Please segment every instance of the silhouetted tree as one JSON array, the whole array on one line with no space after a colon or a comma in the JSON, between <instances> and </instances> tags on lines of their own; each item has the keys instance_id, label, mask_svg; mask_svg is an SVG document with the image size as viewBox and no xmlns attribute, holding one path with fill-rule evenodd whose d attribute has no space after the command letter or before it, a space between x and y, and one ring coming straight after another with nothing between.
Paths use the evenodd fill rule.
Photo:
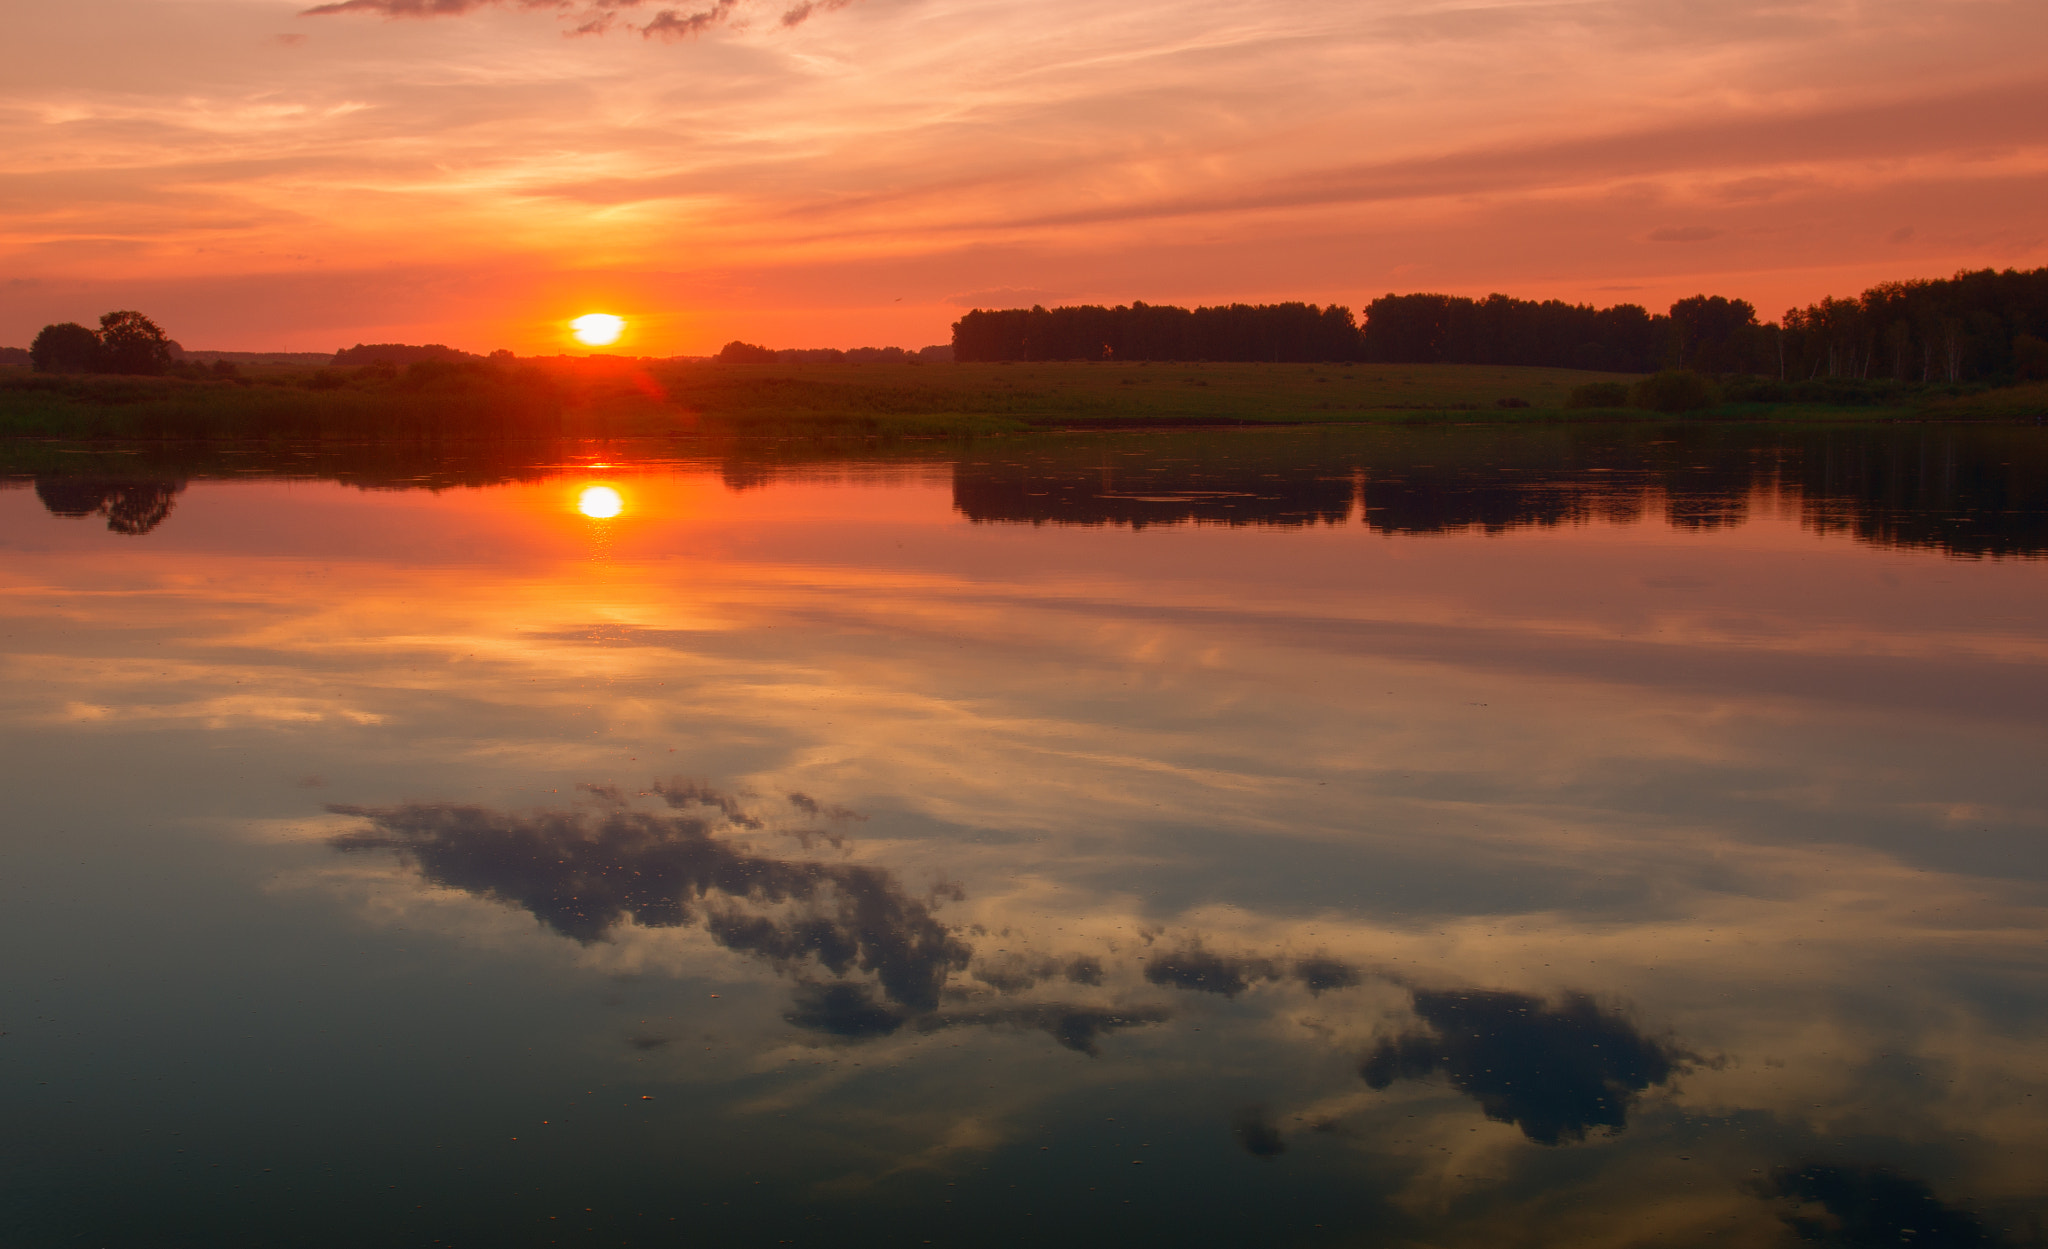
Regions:
<instances>
[{"instance_id":1,"label":"silhouetted tree","mask_svg":"<svg viewBox=\"0 0 2048 1249\"><path fill-rule=\"evenodd\" d=\"M2025 339L2048 339L2048 267L2031 271L1961 271L1948 279L1885 283L1870 288L1854 299L1827 298L1803 308L1788 309L1783 320L1785 375L1791 378L1891 379L1903 382L1942 383L2023 378L2033 372Z\"/></svg>"},{"instance_id":2,"label":"silhouetted tree","mask_svg":"<svg viewBox=\"0 0 2048 1249\"><path fill-rule=\"evenodd\" d=\"M735 340L725 345L715 357L721 363L775 363L777 359L777 352L770 348L749 344L739 340Z\"/></svg>"},{"instance_id":3,"label":"silhouetted tree","mask_svg":"<svg viewBox=\"0 0 2048 1249\"><path fill-rule=\"evenodd\" d=\"M1744 334L1757 327L1754 307L1746 301L1715 296L1698 295L1675 302L1670 310L1672 362L1679 368L1711 373L1746 371Z\"/></svg>"},{"instance_id":4,"label":"silhouetted tree","mask_svg":"<svg viewBox=\"0 0 2048 1249\"><path fill-rule=\"evenodd\" d=\"M1363 338L1366 359L1389 363L1455 363L1561 367L1643 373L1658 365L1670 321L1636 305L1624 304L1605 309L1554 301L1536 302L1495 294L1483 300L1437 294L1386 295L1366 308Z\"/></svg>"},{"instance_id":5,"label":"silhouetted tree","mask_svg":"<svg viewBox=\"0 0 2048 1249\"><path fill-rule=\"evenodd\" d=\"M39 332L30 349L32 365L35 371L45 373L79 373L97 371L101 346L99 336L92 330L76 323L66 322L46 326Z\"/></svg>"},{"instance_id":6,"label":"silhouetted tree","mask_svg":"<svg viewBox=\"0 0 2048 1249\"><path fill-rule=\"evenodd\" d=\"M107 313L100 318L98 371L117 374L158 375L168 370L173 358L170 342L160 327L139 311L126 310Z\"/></svg>"}]
</instances>

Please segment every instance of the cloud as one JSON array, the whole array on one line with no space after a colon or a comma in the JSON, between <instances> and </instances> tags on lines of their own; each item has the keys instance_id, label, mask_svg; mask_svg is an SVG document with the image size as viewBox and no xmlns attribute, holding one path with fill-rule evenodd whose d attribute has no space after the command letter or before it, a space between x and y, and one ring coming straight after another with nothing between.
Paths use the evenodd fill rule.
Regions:
<instances>
[{"instance_id":1,"label":"cloud","mask_svg":"<svg viewBox=\"0 0 2048 1249\"><path fill-rule=\"evenodd\" d=\"M427 880L525 909L551 930L583 943L599 942L628 918L645 927L676 927L699 922L717 943L791 970L812 963L843 977L855 968L871 974L888 1000L908 1010L935 1010L949 974L966 967L973 950L932 913L930 902L906 894L889 871L871 866L777 859L726 842L704 818L617 810L595 813L546 811L524 816L453 804L417 803L385 808L334 805L329 811L364 818L371 828L334 837L329 844L342 851L392 850ZM726 796L688 785L658 788L671 805L696 805L724 811L736 805Z\"/></svg>"},{"instance_id":2,"label":"cloud","mask_svg":"<svg viewBox=\"0 0 2048 1249\"><path fill-rule=\"evenodd\" d=\"M1429 1027L1382 1040L1361 1064L1360 1073L1370 1088L1383 1089L1398 1079L1419 1079L1441 1071L1463 1093L1479 1102L1489 1120L1518 1124L1527 1138L1548 1146L1583 1138L1589 1128L1623 1129L1632 1095L1682 1072L1693 1056L1676 1046L1646 1037L1619 1015L1603 1011L1586 994L1568 993L1555 1008L1536 997L1505 991L1415 990L1413 1008Z\"/></svg>"},{"instance_id":3,"label":"cloud","mask_svg":"<svg viewBox=\"0 0 2048 1249\"><path fill-rule=\"evenodd\" d=\"M1171 1016L1162 1008L1141 1006L1120 1008L1054 1002L948 1010L916 1014L888 1001L878 1000L867 986L853 983L807 984L797 991L795 1006L783 1018L798 1027L855 1041L892 1035L907 1025L924 1034L966 1026L999 1027L1044 1031L1065 1047L1092 1056L1098 1053L1100 1037L1118 1030L1162 1022Z\"/></svg>"},{"instance_id":4,"label":"cloud","mask_svg":"<svg viewBox=\"0 0 2048 1249\"><path fill-rule=\"evenodd\" d=\"M488 7L497 7L508 0L337 0L337 2L319 5L302 11L300 16L320 16L345 13L373 13L393 18L406 17L421 18L464 15ZM512 0L514 7L525 9L560 9L570 7L555 0Z\"/></svg>"},{"instance_id":5,"label":"cloud","mask_svg":"<svg viewBox=\"0 0 2048 1249\"><path fill-rule=\"evenodd\" d=\"M875 1000L867 985L837 983L806 985L797 991L795 1007L783 1017L797 1027L843 1037L859 1039L889 1035L901 1028L909 1015L898 1007Z\"/></svg>"},{"instance_id":6,"label":"cloud","mask_svg":"<svg viewBox=\"0 0 2048 1249\"><path fill-rule=\"evenodd\" d=\"M1825 1215L1800 1210L1784 1214L1782 1219L1801 1241L1825 1246L1916 1245L1960 1249L1994 1246L2003 1242L1976 1215L1941 1202L1926 1183L1883 1166L1812 1163L1805 1166L1778 1168L1757 1189L1762 1195L1821 1207Z\"/></svg>"},{"instance_id":7,"label":"cloud","mask_svg":"<svg viewBox=\"0 0 2048 1249\"><path fill-rule=\"evenodd\" d=\"M741 0L716 0L694 13L662 8L643 24L621 23L618 11L639 8L645 0L338 0L303 10L300 16L326 16L362 12L391 18L460 17L487 8L506 7L563 14L576 23L568 33L574 35L600 35L620 24L648 39L678 40L695 38L712 29L730 23ZM847 7L854 0L814 0L783 11L779 24L786 29L796 27L814 15Z\"/></svg>"},{"instance_id":8,"label":"cloud","mask_svg":"<svg viewBox=\"0 0 2048 1249\"><path fill-rule=\"evenodd\" d=\"M391 850L429 882L525 909L551 930L585 944L600 941L626 920L652 929L697 924L720 946L763 959L800 982L785 1021L805 1030L856 1041L884 1037L910 1026L921 1033L972 1025L1042 1031L1067 1048L1093 1056L1105 1034L1164 1021L1171 1014L1156 1006L1049 1002L976 1005L977 992L947 987L951 975L967 968L974 950L932 912L938 897L962 898L959 887L945 885L914 898L885 869L855 864L828 864L762 855L722 839L720 830L765 828L734 795L679 778L648 790L681 815L633 811L613 784L580 784L604 809L520 815L455 804L417 803L385 808L333 805L328 810L365 819L370 827L329 838L332 848L350 853ZM1049 979L1096 988L1104 979L1102 962L1090 954L1015 957L976 969L976 979L1007 996ZM800 812L858 819L858 814L795 794L790 801ZM834 981L810 978L812 967L833 973Z\"/></svg>"},{"instance_id":9,"label":"cloud","mask_svg":"<svg viewBox=\"0 0 2048 1249\"><path fill-rule=\"evenodd\" d=\"M1319 995L1324 992L1358 985L1364 979L1361 970L1338 959L1325 955L1319 955L1297 960L1290 970L1293 977L1309 989L1312 994Z\"/></svg>"},{"instance_id":10,"label":"cloud","mask_svg":"<svg viewBox=\"0 0 2048 1249\"><path fill-rule=\"evenodd\" d=\"M854 0L807 0L788 9L782 14L780 21L782 26L789 28L799 25L815 14L830 12L847 7Z\"/></svg>"},{"instance_id":11,"label":"cloud","mask_svg":"<svg viewBox=\"0 0 2048 1249\"><path fill-rule=\"evenodd\" d=\"M822 804L808 795L800 792L791 792L785 796L790 805L807 815L842 821L863 821L868 817L843 806Z\"/></svg>"},{"instance_id":12,"label":"cloud","mask_svg":"<svg viewBox=\"0 0 2048 1249\"><path fill-rule=\"evenodd\" d=\"M1162 1008L1145 1006L1109 1007L1054 1002L945 1012L919 1019L916 1025L921 1032L961 1026L1008 1027L1046 1032L1066 1048L1093 1056L1098 1052L1098 1039L1114 1031L1164 1022L1172 1015Z\"/></svg>"},{"instance_id":13,"label":"cloud","mask_svg":"<svg viewBox=\"0 0 2048 1249\"><path fill-rule=\"evenodd\" d=\"M708 30L727 21L736 5L736 0L716 0L710 7L693 13L683 14L673 10L661 10L647 24L636 28L645 39L660 38L667 40L694 38Z\"/></svg>"},{"instance_id":14,"label":"cloud","mask_svg":"<svg viewBox=\"0 0 2048 1249\"><path fill-rule=\"evenodd\" d=\"M1240 1146L1253 1155L1264 1158L1275 1158L1286 1152L1287 1146L1280 1130L1264 1107L1249 1107L1239 1111L1233 1116L1232 1131Z\"/></svg>"},{"instance_id":15,"label":"cloud","mask_svg":"<svg viewBox=\"0 0 2048 1249\"><path fill-rule=\"evenodd\" d=\"M1075 955L1064 958L1009 954L999 959L988 959L977 964L973 970L975 978L1003 993L1016 993L1030 989L1040 982L1058 977L1073 983L1093 986L1102 983L1103 969L1100 960L1092 955Z\"/></svg>"},{"instance_id":16,"label":"cloud","mask_svg":"<svg viewBox=\"0 0 2048 1249\"><path fill-rule=\"evenodd\" d=\"M727 821L741 827L757 830L764 826L761 820L744 812L737 798L697 782L679 778L654 785L650 792L661 797L673 809L685 809L695 806L718 810Z\"/></svg>"},{"instance_id":17,"label":"cloud","mask_svg":"<svg viewBox=\"0 0 2048 1249\"><path fill-rule=\"evenodd\" d=\"M1155 955L1144 968L1144 977L1148 982L1187 990L1214 993L1233 998L1258 982L1278 979L1281 974L1278 963L1259 957L1218 955L1195 943L1177 950Z\"/></svg>"}]
</instances>

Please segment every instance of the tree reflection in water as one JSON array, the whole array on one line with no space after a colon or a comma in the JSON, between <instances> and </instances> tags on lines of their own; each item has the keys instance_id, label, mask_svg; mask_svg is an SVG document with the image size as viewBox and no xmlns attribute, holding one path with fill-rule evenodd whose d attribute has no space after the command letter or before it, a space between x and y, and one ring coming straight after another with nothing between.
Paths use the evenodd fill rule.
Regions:
<instances>
[{"instance_id":1,"label":"tree reflection in water","mask_svg":"<svg viewBox=\"0 0 2048 1249\"><path fill-rule=\"evenodd\" d=\"M176 497L186 488L184 481L116 480L93 478L42 477L35 480L35 492L50 514L67 518L105 517L109 531L137 537L151 532L170 516Z\"/></svg>"}]
</instances>

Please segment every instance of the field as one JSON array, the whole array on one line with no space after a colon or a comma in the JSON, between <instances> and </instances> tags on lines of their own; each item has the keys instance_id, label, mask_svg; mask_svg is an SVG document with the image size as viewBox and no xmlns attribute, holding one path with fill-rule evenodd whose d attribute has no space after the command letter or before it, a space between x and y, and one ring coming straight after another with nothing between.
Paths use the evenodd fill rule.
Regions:
<instances>
[{"instance_id":1,"label":"field","mask_svg":"<svg viewBox=\"0 0 2048 1249\"><path fill-rule=\"evenodd\" d=\"M1649 412L1565 410L1564 397L1582 382L1630 380L1615 374L1500 366L1099 363L752 365L568 357L499 364L439 364L397 369L258 368L233 381L39 375L0 370L0 437L181 440L458 441L512 438L726 436L945 436L1044 429L1287 423L1399 423L1653 419ZM2048 388L2034 385L1914 407L1737 404L1696 415L1729 419L1812 420L1928 418L2015 420L2048 412Z\"/></svg>"}]
</instances>

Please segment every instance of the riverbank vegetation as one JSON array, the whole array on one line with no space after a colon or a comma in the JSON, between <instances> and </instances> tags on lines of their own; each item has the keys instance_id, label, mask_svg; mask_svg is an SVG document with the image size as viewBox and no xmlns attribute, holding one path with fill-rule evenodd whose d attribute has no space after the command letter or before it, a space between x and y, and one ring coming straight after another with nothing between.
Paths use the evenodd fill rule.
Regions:
<instances>
[{"instance_id":1,"label":"riverbank vegetation","mask_svg":"<svg viewBox=\"0 0 2048 1249\"><path fill-rule=\"evenodd\" d=\"M731 365L718 363L561 358L540 360L424 361L397 367L279 369L225 377L58 375L0 368L0 436L88 439L441 440L707 436L940 436L1047 429L1248 424L1617 421L1680 413L1700 419L2028 419L2048 415L2048 386L2007 387L1842 380L1783 383L1762 379L1716 381L1687 371L1641 378L1578 370L1462 365L1132 363Z\"/></svg>"}]
</instances>

